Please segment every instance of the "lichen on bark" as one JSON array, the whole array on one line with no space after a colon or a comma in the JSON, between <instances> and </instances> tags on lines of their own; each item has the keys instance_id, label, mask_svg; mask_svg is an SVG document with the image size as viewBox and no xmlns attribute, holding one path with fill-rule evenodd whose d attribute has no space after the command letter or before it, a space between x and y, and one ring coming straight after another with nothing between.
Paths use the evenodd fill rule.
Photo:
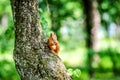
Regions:
<instances>
[{"instance_id":1,"label":"lichen on bark","mask_svg":"<svg viewBox=\"0 0 120 80\"><path fill-rule=\"evenodd\" d=\"M46 42L47 42L45 37L42 31L42 29L39 23L39 19L38 6L37 8L38 3L37 0L11 0L11 4L13 13L15 34L15 38L14 55L14 59L16 67L17 70L20 76L21 80L71 80L70 76L67 73L66 69L61 60L58 56L51 53Z\"/></svg>"}]
</instances>

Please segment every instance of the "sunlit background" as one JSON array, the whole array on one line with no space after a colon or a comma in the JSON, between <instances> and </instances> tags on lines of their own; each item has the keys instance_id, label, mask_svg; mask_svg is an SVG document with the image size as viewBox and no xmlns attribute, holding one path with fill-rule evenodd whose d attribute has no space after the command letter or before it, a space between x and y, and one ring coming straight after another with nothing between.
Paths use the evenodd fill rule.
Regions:
<instances>
[{"instance_id":1,"label":"sunlit background","mask_svg":"<svg viewBox=\"0 0 120 80\"><path fill-rule=\"evenodd\" d=\"M42 28L47 38L51 32L55 32L57 34L59 42L60 42L61 48L59 55L66 67L68 71L68 74L72 76L73 80L120 80L120 61L119 63L120 57L120 5L120 0L93 0L88 6L86 2L90 0L39 0L39 9L40 17ZM10 2L9 0L0 0L0 80L20 80L19 76L15 68L14 60L13 60L14 38L14 30L12 13L11 9ZM92 7L91 9L89 6L90 4ZM93 16L90 18L86 16L88 16ZM92 21L91 25L89 22ZM88 21L86 19L87 17Z\"/></svg>"}]
</instances>

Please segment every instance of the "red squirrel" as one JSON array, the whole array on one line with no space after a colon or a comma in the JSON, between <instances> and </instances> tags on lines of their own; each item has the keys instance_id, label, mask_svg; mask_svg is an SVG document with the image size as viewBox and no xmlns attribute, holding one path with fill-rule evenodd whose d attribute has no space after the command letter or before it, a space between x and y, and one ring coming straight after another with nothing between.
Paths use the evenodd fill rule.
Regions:
<instances>
[{"instance_id":1,"label":"red squirrel","mask_svg":"<svg viewBox=\"0 0 120 80\"><path fill-rule=\"evenodd\" d=\"M56 34L54 33L53 35L51 32L49 39L48 37L47 43L52 53L56 54L57 55L58 54L60 50L60 46L58 41L57 38Z\"/></svg>"}]
</instances>

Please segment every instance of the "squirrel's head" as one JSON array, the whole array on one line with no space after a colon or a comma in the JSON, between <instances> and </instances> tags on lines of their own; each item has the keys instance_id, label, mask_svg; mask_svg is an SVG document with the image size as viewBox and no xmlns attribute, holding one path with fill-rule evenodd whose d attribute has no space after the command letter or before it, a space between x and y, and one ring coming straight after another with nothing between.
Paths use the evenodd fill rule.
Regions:
<instances>
[{"instance_id":1,"label":"squirrel's head","mask_svg":"<svg viewBox=\"0 0 120 80\"><path fill-rule=\"evenodd\" d=\"M55 33L53 35L51 32L50 37L57 40L57 37Z\"/></svg>"}]
</instances>

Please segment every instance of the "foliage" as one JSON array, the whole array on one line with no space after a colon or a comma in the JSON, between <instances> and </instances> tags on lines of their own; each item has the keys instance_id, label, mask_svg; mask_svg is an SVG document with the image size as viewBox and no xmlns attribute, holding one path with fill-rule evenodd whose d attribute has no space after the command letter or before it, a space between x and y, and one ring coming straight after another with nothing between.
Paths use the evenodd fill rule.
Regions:
<instances>
[{"instance_id":1,"label":"foliage","mask_svg":"<svg viewBox=\"0 0 120 80\"><path fill-rule=\"evenodd\" d=\"M68 69L68 73L72 78L74 80L80 80L81 76L80 78L81 74L81 71L78 69L72 70L74 69Z\"/></svg>"},{"instance_id":2,"label":"foliage","mask_svg":"<svg viewBox=\"0 0 120 80\"><path fill-rule=\"evenodd\" d=\"M108 27L111 22L116 22L114 23L120 24L119 22L120 18L120 13L119 15L120 11L120 4L119 6L120 0L114 0L116 1L112 0L111 1L107 0L98 0L98 2L100 6L99 5L99 10L101 14L102 24L107 30L108 28ZM112 5L112 6L111 7L111 5Z\"/></svg>"},{"instance_id":3,"label":"foliage","mask_svg":"<svg viewBox=\"0 0 120 80\"><path fill-rule=\"evenodd\" d=\"M0 80L17 80L15 79L19 80L19 76L18 76L17 72L13 63L13 61L9 61L4 59L5 60L1 60L0 63L0 67L1 65L0 70ZM3 56L2 55L2 57L3 57Z\"/></svg>"},{"instance_id":4,"label":"foliage","mask_svg":"<svg viewBox=\"0 0 120 80\"><path fill-rule=\"evenodd\" d=\"M6 0L1 0L0 5L0 23L1 21L0 25L0 80L20 80L17 72L15 68L15 65L13 59L12 53L14 45L14 31L13 24L12 15L11 11L10 2ZM3 21L2 23L2 19L5 14L7 17L6 21L8 22L7 25L8 26L5 26L1 25L5 23Z\"/></svg>"}]
</instances>

